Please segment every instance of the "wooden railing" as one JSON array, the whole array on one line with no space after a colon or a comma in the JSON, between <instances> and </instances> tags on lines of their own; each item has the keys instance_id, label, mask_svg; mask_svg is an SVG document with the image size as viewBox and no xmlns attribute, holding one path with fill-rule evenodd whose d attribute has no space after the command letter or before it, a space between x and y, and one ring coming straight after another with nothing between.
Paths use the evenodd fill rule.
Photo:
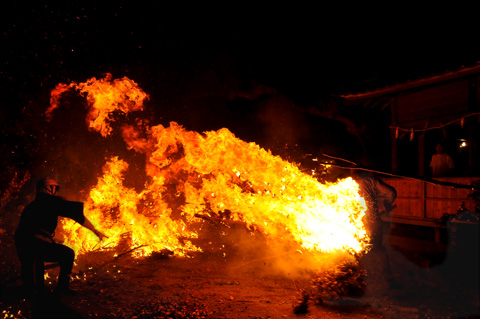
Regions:
<instances>
[{"instance_id":1,"label":"wooden railing","mask_svg":"<svg viewBox=\"0 0 480 319\"><path fill-rule=\"evenodd\" d=\"M395 201L396 206L390 214L381 218L386 222L431 227L435 228L434 242L440 242L440 230L446 226L440 220L446 214L452 215L457 213L462 206L471 211L475 211L475 201L469 196L474 191L465 187L457 187L440 185L420 180L404 178L383 178L384 181L395 188L397 192L397 197ZM462 185L469 185L480 180L479 177L447 177L435 179L441 182Z\"/></svg>"},{"instance_id":2,"label":"wooden railing","mask_svg":"<svg viewBox=\"0 0 480 319\"><path fill-rule=\"evenodd\" d=\"M438 185L420 180L401 178L383 178L384 181L395 188L397 192L397 198L395 202L396 208L391 212L391 217L418 219L426 221L431 220L438 220L445 214L453 214L457 213L463 203L467 210L475 211L475 203L473 199L468 196L472 193L472 189L451 187L451 186ZM448 178L437 178L436 180L462 185L471 185L475 181L479 181L480 177L452 177Z\"/></svg>"}]
</instances>

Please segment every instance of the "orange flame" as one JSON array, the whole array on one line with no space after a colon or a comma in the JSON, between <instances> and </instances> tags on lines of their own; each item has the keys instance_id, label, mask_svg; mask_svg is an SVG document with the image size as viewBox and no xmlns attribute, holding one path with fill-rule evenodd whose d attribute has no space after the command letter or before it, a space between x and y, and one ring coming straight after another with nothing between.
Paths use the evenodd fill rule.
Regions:
<instances>
[{"instance_id":1,"label":"orange flame","mask_svg":"<svg viewBox=\"0 0 480 319\"><path fill-rule=\"evenodd\" d=\"M90 129L100 132L104 138L111 133L112 129L109 124L112 114L119 111L126 114L132 111L138 111L143 109L143 101L148 98L147 94L141 90L135 82L125 77L121 79L116 79L112 81L112 75L108 73L105 78L101 79L92 78L83 83L76 84L75 81L68 85L60 83L56 87L51 93L50 106L46 112L47 119L51 119L52 113L59 105L60 96L69 89L74 88L87 96L88 104L90 108L86 119Z\"/></svg>"},{"instance_id":2,"label":"orange flame","mask_svg":"<svg viewBox=\"0 0 480 319\"><path fill-rule=\"evenodd\" d=\"M261 232L270 243L280 244L313 254L319 258L330 253L360 254L368 250L369 240L362 221L366 211L365 201L359 194L358 184L350 178L323 184L310 175L303 173L297 165L286 161L253 143L248 143L237 138L227 128L202 134L186 130L173 121L169 127L140 125L122 127L122 135L129 149L145 154L147 182L142 191L138 192L124 185L124 175L130 165L117 156L109 159L105 165L103 175L89 194L86 204L86 214L109 238L99 246L97 239L87 230L68 220L63 222L63 227L69 230L65 242L80 254L96 249L111 249L119 252L134 248L136 256L145 256L157 251L168 249L182 256L202 250L191 242L199 236L191 226L200 221L199 216L225 216L228 211L230 220L244 223L249 228ZM108 125L109 115L118 109L125 113L142 108L142 100L147 97L133 81L125 78L120 82L109 79L97 80L93 78L85 83L72 86L86 93L92 109L89 116L90 126L106 137L112 130ZM120 95L131 102L116 100ZM166 191L174 185L173 195ZM182 212L175 217L174 209ZM173 208L172 201L176 201L177 207Z\"/></svg>"}]
</instances>

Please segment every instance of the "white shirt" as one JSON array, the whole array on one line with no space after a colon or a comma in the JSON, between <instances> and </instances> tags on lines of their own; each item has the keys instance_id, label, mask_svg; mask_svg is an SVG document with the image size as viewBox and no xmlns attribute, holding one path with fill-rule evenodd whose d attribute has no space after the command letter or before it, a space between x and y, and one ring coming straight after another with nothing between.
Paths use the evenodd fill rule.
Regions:
<instances>
[{"instance_id":1,"label":"white shirt","mask_svg":"<svg viewBox=\"0 0 480 319\"><path fill-rule=\"evenodd\" d=\"M432 169L432 175L435 176L443 176L447 175L450 170L454 168L454 164L453 160L450 155L446 154L447 153L444 153L440 154L434 154L432 157L430 165Z\"/></svg>"}]
</instances>

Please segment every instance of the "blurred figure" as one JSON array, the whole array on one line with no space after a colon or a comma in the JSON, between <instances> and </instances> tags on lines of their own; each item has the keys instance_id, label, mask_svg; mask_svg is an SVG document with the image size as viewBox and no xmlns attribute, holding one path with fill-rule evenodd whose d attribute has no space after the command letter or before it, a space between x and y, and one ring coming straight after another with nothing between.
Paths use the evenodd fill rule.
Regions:
<instances>
[{"instance_id":1,"label":"blurred figure","mask_svg":"<svg viewBox=\"0 0 480 319\"><path fill-rule=\"evenodd\" d=\"M432 176L436 177L447 176L451 174L455 166L452 157L446 153L445 154L443 146L440 142L436 146L436 153L432 156L430 164Z\"/></svg>"},{"instance_id":2,"label":"blurred figure","mask_svg":"<svg viewBox=\"0 0 480 319\"><path fill-rule=\"evenodd\" d=\"M395 188L385 183L384 181L372 174L364 171L354 171L352 177L360 185L360 195L365 199L367 206L367 211L363 221L371 241L372 247L371 252L378 256L378 263L384 271L385 277L391 288L397 288L398 285L394 279L386 249L383 243L383 223L381 216L390 213L394 207L393 205L397 195Z\"/></svg>"},{"instance_id":3,"label":"blurred figure","mask_svg":"<svg viewBox=\"0 0 480 319\"><path fill-rule=\"evenodd\" d=\"M19 259L21 263L21 278L27 294L45 292L44 279L44 262L59 262L60 272L55 293L62 295L74 295L75 291L69 289L69 282L75 256L74 251L70 248L61 244L57 244L53 239L59 216L66 217L74 220L93 232L100 239L106 236L98 231L84 215L83 211L84 207L82 202L69 201L56 195L59 189L59 185L55 180L48 178L39 180L36 186L36 198L23 210L18 227L15 233L15 242Z\"/></svg>"}]
</instances>

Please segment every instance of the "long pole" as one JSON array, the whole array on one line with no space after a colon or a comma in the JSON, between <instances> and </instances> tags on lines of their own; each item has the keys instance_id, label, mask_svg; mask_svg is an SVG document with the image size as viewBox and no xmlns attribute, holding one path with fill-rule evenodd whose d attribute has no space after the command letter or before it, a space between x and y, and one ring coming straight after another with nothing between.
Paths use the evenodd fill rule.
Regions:
<instances>
[{"instance_id":1,"label":"long pole","mask_svg":"<svg viewBox=\"0 0 480 319\"><path fill-rule=\"evenodd\" d=\"M455 183L445 181L441 181L429 178L421 177L415 177L396 174L380 171L358 166L356 163L336 157L331 156L323 153L324 156L343 161L354 165L356 166L346 166L323 162L318 163L322 165L327 165L344 169L349 169L366 171L383 175L388 176L403 178L417 180L437 185L446 186L457 188L469 189L474 190L480 190L480 182L477 184L474 183L470 185Z\"/></svg>"}]
</instances>

